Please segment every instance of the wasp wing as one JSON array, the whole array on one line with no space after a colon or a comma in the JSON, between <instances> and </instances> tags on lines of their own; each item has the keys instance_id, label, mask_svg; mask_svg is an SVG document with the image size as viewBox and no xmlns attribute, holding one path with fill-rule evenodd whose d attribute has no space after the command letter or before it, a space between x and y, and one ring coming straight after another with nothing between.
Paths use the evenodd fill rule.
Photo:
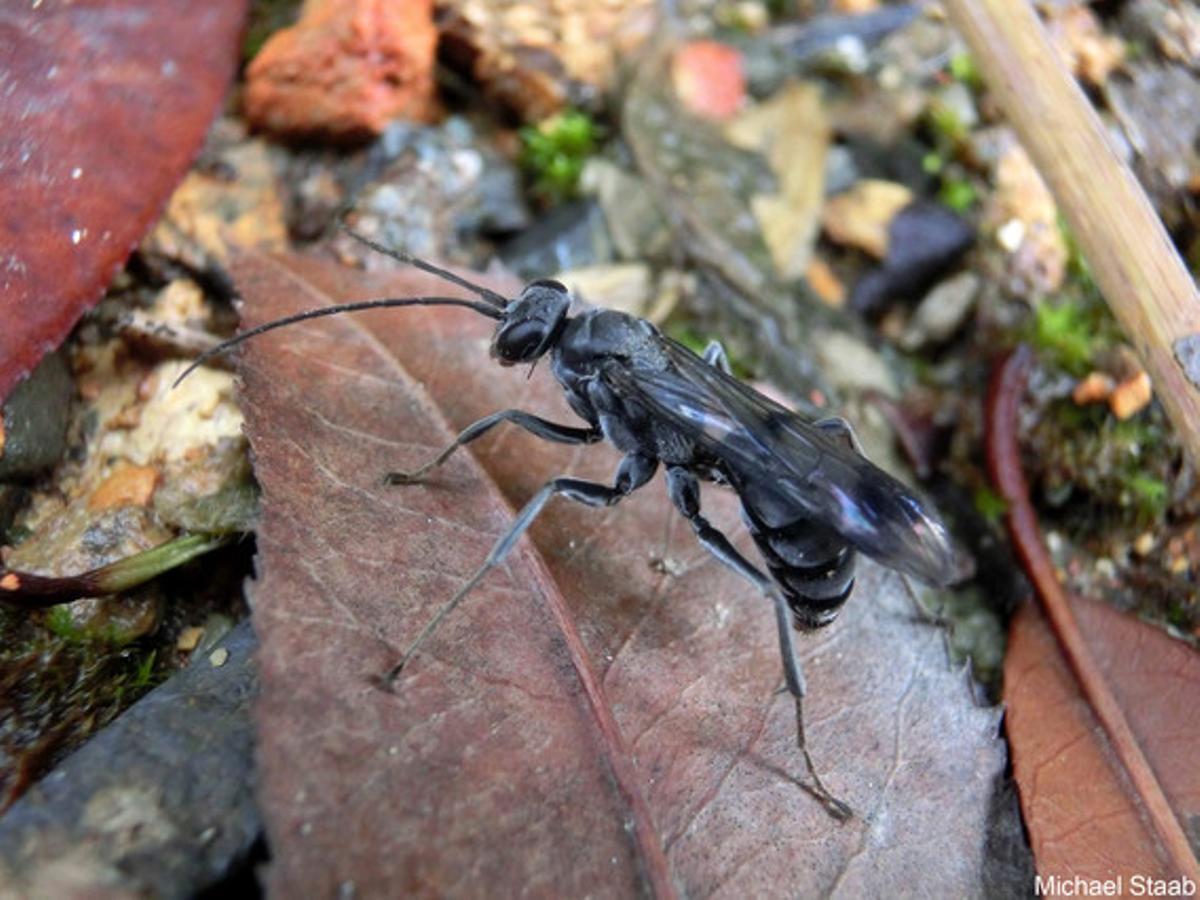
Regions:
<instances>
[{"instance_id":1,"label":"wasp wing","mask_svg":"<svg viewBox=\"0 0 1200 900\"><path fill-rule=\"evenodd\" d=\"M637 397L651 412L676 425L714 456L724 461L737 481L752 483L757 497L767 493L782 497L805 515L827 525L862 552L884 564L934 584L952 584L970 573L969 560L958 550L942 522L905 485L876 466L854 448L849 432L835 419L823 424L810 422L701 359L685 347L664 337L662 346L672 366L666 369L617 366L606 369L604 377L620 390Z\"/></svg>"}]
</instances>

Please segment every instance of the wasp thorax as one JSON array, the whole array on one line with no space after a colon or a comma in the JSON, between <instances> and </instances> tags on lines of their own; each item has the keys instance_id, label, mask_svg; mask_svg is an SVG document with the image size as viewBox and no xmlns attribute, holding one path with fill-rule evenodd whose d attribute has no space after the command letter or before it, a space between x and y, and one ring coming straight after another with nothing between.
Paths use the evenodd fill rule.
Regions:
<instances>
[{"instance_id":1,"label":"wasp thorax","mask_svg":"<svg viewBox=\"0 0 1200 900\"><path fill-rule=\"evenodd\" d=\"M558 336L566 319L570 303L570 294L560 282L542 279L525 287L520 296L505 309L504 317L493 339L491 353L503 366L534 361L547 351Z\"/></svg>"}]
</instances>

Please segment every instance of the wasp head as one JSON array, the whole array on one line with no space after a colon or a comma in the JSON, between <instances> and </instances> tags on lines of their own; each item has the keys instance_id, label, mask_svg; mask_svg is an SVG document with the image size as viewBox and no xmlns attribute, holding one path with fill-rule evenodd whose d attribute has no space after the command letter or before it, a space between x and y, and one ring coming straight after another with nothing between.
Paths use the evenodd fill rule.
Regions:
<instances>
[{"instance_id":1,"label":"wasp head","mask_svg":"<svg viewBox=\"0 0 1200 900\"><path fill-rule=\"evenodd\" d=\"M491 354L502 365L512 365L535 361L551 347L565 324L571 300L568 290L561 283L551 280L538 280L525 287L519 297L506 307L500 324L492 341Z\"/></svg>"}]
</instances>

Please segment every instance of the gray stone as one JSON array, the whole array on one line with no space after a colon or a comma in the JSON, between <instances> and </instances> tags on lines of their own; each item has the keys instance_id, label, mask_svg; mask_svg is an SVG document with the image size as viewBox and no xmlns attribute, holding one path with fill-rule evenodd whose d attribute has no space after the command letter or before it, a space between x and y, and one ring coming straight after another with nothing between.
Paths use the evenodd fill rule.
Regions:
<instances>
[{"instance_id":1,"label":"gray stone","mask_svg":"<svg viewBox=\"0 0 1200 900\"><path fill-rule=\"evenodd\" d=\"M0 481L15 481L33 478L55 466L64 452L72 388L72 380L65 361L59 352L45 356L29 377L14 389L3 409L3 450L0 454Z\"/></svg>"},{"instance_id":2,"label":"gray stone","mask_svg":"<svg viewBox=\"0 0 1200 900\"><path fill-rule=\"evenodd\" d=\"M223 665L214 666L208 656L194 656L192 665L150 693L30 790L0 818L0 883L15 896L151 896L161 898L190 898L224 878L246 857L263 829L254 796L254 731L248 708L257 684L252 655L257 644L249 622L244 622L220 644L228 654Z\"/></svg>"}]
</instances>

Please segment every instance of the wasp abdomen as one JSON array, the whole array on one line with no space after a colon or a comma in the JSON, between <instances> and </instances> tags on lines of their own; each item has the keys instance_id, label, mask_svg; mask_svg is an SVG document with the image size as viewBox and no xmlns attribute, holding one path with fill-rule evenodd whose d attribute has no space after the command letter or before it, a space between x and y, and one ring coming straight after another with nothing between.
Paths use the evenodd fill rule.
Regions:
<instances>
[{"instance_id":1,"label":"wasp abdomen","mask_svg":"<svg viewBox=\"0 0 1200 900\"><path fill-rule=\"evenodd\" d=\"M767 527L750 508L743 506L743 517L773 579L779 586L793 613L796 625L803 630L812 630L830 624L853 590L857 555L849 544L807 519L800 519L781 527Z\"/></svg>"}]
</instances>

